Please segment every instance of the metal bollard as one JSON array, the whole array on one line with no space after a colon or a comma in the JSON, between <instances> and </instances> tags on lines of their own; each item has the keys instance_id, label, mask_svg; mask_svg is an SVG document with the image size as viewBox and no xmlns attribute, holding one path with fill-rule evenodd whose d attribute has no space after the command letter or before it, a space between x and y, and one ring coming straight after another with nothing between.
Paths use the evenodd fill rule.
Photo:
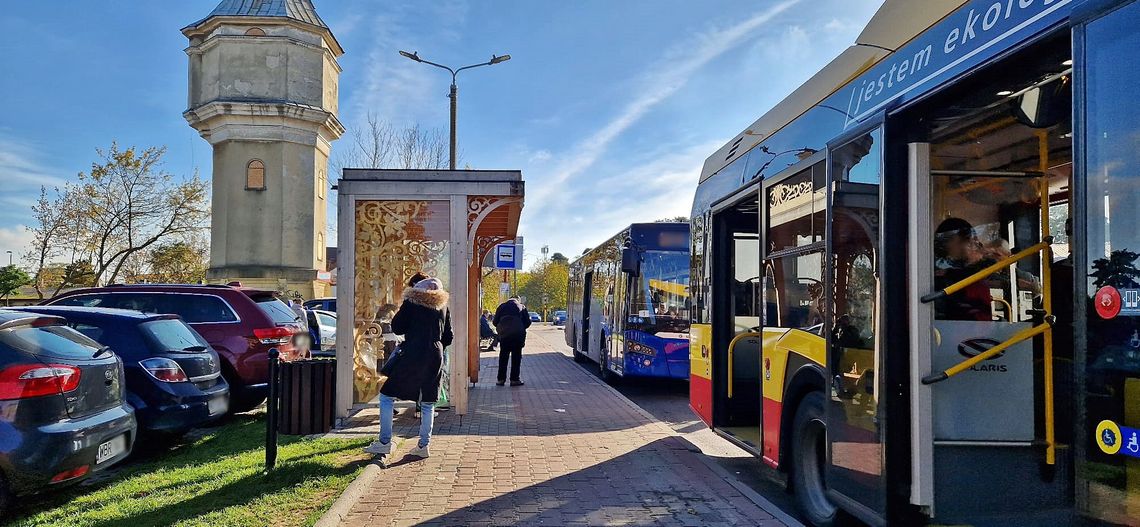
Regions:
<instances>
[{"instance_id":1,"label":"metal bollard","mask_svg":"<svg viewBox=\"0 0 1140 527\"><path fill-rule=\"evenodd\" d=\"M277 455L277 444L278 426L277 426L279 407L278 401L279 397L278 391L279 373L279 352L278 348L273 348L268 352L269 360L269 390L266 404L267 408L265 458L265 471L271 471L275 466Z\"/></svg>"}]
</instances>

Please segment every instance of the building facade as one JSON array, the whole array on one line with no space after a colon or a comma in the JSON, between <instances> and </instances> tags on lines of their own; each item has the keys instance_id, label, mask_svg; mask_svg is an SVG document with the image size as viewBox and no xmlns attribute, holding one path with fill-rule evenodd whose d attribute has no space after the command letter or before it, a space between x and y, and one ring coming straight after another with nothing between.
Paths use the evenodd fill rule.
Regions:
<instances>
[{"instance_id":1,"label":"building facade","mask_svg":"<svg viewBox=\"0 0 1140 527\"><path fill-rule=\"evenodd\" d=\"M330 295L330 285L317 275L328 269L326 251L327 205L330 189L327 166L332 142L345 132L337 117L340 46L309 0L224 0L205 18L181 29L188 40L189 84L187 120L213 147L211 250L208 278L212 282L241 281L244 285L281 291L286 294L312 298Z\"/></svg>"}]
</instances>

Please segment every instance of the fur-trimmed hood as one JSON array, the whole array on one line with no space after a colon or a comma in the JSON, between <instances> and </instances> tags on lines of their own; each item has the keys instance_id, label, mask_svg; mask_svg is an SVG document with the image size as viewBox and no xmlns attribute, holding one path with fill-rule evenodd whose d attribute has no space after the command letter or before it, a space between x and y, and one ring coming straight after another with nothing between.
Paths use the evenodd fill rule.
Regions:
<instances>
[{"instance_id":1,"label":"fur-trimmed hood","mask_svg":"<svg viewBox=\"0 0 1140 527\"><path fill-rule=\"evenodd\" d=\"M403 290L403 299L422 306L437 310L441 310L446 307L449 299L449 293L443 289L435 290L429 290L410 287Z\"/></svg>"}]
</instances>

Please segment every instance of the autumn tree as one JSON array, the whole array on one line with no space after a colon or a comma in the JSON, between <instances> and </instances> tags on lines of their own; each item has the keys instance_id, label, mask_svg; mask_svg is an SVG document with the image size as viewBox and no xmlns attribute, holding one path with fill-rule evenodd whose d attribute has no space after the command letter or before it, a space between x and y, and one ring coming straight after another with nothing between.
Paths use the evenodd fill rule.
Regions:
<instances>
[{"instance_id":1,"label":"autumn tree","mask_svg":"<svg viewBox=\"0 0 1140 527\"><path fill-rule=\"evenodd\" d=\"M568 275L568 266L563 263L543 259L536 263L526 275L525 284L520 285L519 292L525 298L525 302L530 310L541 313L545 313L552 310L565 308L567 301Z\"/></svg>"},{"instance_id":2,"label":"autumn tree","mask_svg":"<svg viewBox=\"0 0 1140 527\"><path fill-rule=\"evenodd\" d=\"M93 265L98 283L113 283L118 279L123 266L133 258L164 240L191 235L204 229L208 215L206 184L196 175L181 181L160 168L165 147L151 147L141 151L134 147L121 150L115 142L108 150L97 149L101 161L93 164L89 172L79 174L79 182L72 187L73 204L79 211L80 237Z\"/></svg>"},{"instance_id":3,"label":"autumn tree","mask_svg":"<svg viewBox=\"0 0 1140 527\"><path fill-rule=\"evenodd\" d=\"M208 197L205 183L196 175L189 178L178 178L160 169L165 147L152 147L141 150L134 147L123 149L113 142L108 150L96 149L100 160L93 163L89 172L79 173L77 182L67 184L52 197L43 188L40 199L33 207L33 247L24 258L35 268L37 291L43 296L49 275L45 272L64 259L63 248L70 248L72 267L63 269L56 291L75 284L68 279L83 280L89 273L75 262L87 261L95 284L113 283L129 275L138 275L147 263L147 252L163 242L195 236L206 230L208 215Z\"/></svg>"},{"instance_id":4,"label":"autumn tree","mask_svg":"<svg viewBox=\"0 0 1140 527\"><path fill-rule=\"evenodd\" d=\"M40 300L44 299L46 290L54 288L53 296L60 290L69 285L66 281L60 282L66 274L62 272L62 266L52 264L63 257L67 247L71 248L73 258L78 242L76 238L78 226L77 210L64 192L57 188L50 195L46 187L41 187L40 197L32 207L32 223L27 228L32 237L32 245L21 257L33 272L32 284Z\"/></svg>"}]
</instances>

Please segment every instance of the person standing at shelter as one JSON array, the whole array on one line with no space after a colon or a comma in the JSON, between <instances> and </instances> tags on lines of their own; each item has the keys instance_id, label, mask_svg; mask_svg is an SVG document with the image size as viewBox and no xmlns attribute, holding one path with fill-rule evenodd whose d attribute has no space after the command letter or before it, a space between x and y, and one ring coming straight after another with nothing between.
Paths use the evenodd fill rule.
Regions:
<instances>
[{"instance_id":1,"label":"person standing at shelter","mask_svg":"<svg viewBox=\"0 0 1140 527\"><path fill-rule=\"evenodd\" d=\"M391 321L392 332L405 337L397 355L393 358L388 378L380 390L380 437L364 450L373 455L385 455L391 453L393 415L395 398L418 402L421 422L418 445L410 451L410 455L424 458L429 456L428 450L434 419L434 406L438 398L442 372L444 348L452 343L453 336L450 313L447 307L449 296L437 278L425 278L403 291L403 302Z\"/></svg>"},{"instance_id":2,"label":"person standing at shelter","mask_svg":"<svg viewBox=\"0 0 1140 527\"><path fill-rule=\"evenodd\" d=\"M500 347L499 363L497 375L497 386L504 386L506 379L508 360L510 363L510 386L523 386L520 376L522 350L525 344L526 336L526 330L531 324L529 312L516 295L498 306L492 322L497 330Z\"/></svg>"}]
</instances>

